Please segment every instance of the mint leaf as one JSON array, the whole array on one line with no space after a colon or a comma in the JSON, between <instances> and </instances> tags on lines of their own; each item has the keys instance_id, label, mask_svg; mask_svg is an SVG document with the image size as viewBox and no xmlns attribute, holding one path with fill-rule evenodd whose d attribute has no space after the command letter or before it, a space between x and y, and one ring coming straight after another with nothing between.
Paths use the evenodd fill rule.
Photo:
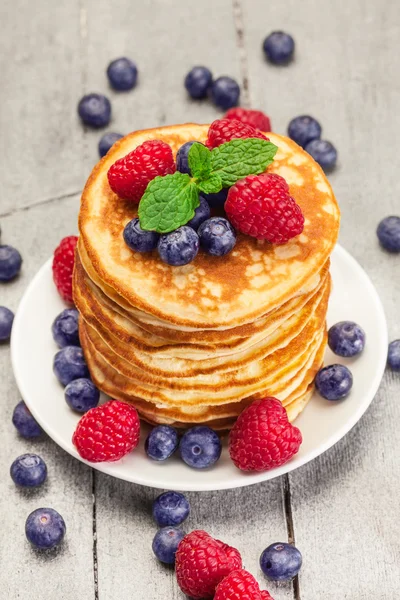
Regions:
<instances>
[{"instance_id":1,"label":"mint leaf","mask_svg":"<svg viewBox=\"0 0 400 600\"><path fill-rule=\"evenodd\" d=\"M245 139L235 139L211 150L211 159L212 175L217 174L220 176L223 187L230 187L239 180L251 174L259 174L263 173L268 165L271 164L278 149L274 144L266 140L255 138L249 138Z\"/></svg>"},{"instance_id":2,"label":"mint leaf","mask_svg":"<svg viewBox=\"0 0 400 600\"><path fill-rule=\"evenodd\" d=\"M188 162L192 177L196 179L200 179L207 178L211 171L211 154L210 150L200 143L196 142L191 146L189 151L188 158Z\"/></svg>"},{"instance_id":3,"label":"mint leaf","mask_svg":"<svg viewBox=\"0 0 400 600\"><path fill-rule=\"evenodd\" d=\"M171 175L158 176L149 183L143 196L139 204L138 213L141 229L155 231L159 233L168 233L187 223L191 219L193 218L195 209L199 206L199 195L197 187L188 174L177 172Z\"/></svg>"},{"instance_id":4,"label":"mint leaf","mask_svg":"<svg viewBox=\"0 0 400 600\"><path fill-rule=\"evenodd\" d=\"M207 193L215 193L219 192L222 188L222 181L220 175L216 174L210 174L210 176L203 180L197 181L197 185L200 191Z\"/></svg>"}]
</instances>

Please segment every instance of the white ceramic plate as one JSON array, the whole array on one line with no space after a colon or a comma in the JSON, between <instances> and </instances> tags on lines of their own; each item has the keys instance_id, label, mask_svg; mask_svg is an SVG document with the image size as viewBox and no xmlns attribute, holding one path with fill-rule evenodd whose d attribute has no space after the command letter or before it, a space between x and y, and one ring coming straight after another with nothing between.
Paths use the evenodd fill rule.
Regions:
<instances>
[{"instance_id":1,"label":"white ceramic plate","mask_svg":"<svg viewBox=\"0 0 400 600\"><path fill-rule=\"evenodd\" d=\"M349 398L337 403L326 401L315 394L307 407L296 421L296 425L301 429L304 441L298 454L286 465L268 472L255 474L246 474L236 469L230 460L225 443L221 459L213 468L204 471L188 468L177 456L163 463L157 463L146 457L143 446L147 432L143 431L140 447L119 462L92 465L97 469L118 478L156 488L189 491L200 491L232 488L249 485L276 477L300 467L328 449L342 438L359 420L376 394L385 368L387 353L387 327L381 302L370 280L358 263L342 247L336 247L332 257L333 290L328 313L328 326L340 320L354 320L366 330L367 344L362 356L351 360L341 359L328 352L324 363L342 362L351 368L354 378L354 384ZM12 360L16 380L23 398L38 422L54 441L73 456L80 458L70 440L80 416L70 410L64 400L64 392L52 372L52 361L57 348L52 338L51 325L54 319L65 307L56 290L52 280L50 259L38 272L27 289L14 320L11 344Z\"/></svg>"}]
</instances>

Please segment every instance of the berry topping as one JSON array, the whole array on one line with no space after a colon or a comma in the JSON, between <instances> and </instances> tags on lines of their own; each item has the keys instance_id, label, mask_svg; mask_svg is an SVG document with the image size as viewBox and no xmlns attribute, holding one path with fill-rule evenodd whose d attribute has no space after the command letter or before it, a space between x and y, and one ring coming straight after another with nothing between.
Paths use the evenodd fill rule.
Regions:
<instances>
[{"instance_id":1,"label":"berry topping","mask_svg":"<svg viewBox=\"0 0 400 600\"><path fill-rule=\"evenodd\" d=\"M261 131L266 132L271 131L271 123L269 117L261 111L257 110L246 109L241 107L233 108L229 109L224 117L224 118L239 121Z\"/></svg>"},{"instance_id":2,"label":"berry topping","mask_svg":"<svg viewBox=\"0 0 400 600\"><path fill-rule=\"evenodd\" d=\"M169 458L177 449L179 445L179 440L177 431L173 427L165 425L160 425L152 429L147 438L145 444L145 451L150 458L157 461L163 461Z\"/></svg>"},{"instance_id":3,"label":"berry topping","mask_svg":"<svg viewBox=\"0 0 400 600\"><path fill-rule=\"evenodd\" d=\"M78 311L75 309L65 309L57 316L52 325L52 331L53 339L60 348L67 346L80 346L78 321L79 315Z\"/></svg>"},{"instance_id":4,"label":"berry topping","mask_svg":"<svg viewBox=\"0 0 400 600\"><path fill-rule=\"evenodd\" d=\"M212 75L211 71L207 68L202 66L194 66L190 72L186 75L184 83L186 89L190 96L194 99L200 99L205 98L210 87L212 83Z\"/></svg>"},{"instance_id":5,"label":"berry topping","mask_svg":"<svg viewBox=\"0 0 400 600\"><path fill-rule=\"evenodd\" d=\"M182 437L179 448L181 457L188 466L199 469L207 468L215 464L220 458L222 449L221 442L217 433L207 426L195 426L187 431Z\"/></svg>"},{"instance_id":6,"label":"berry topping","mask_svg":"<svg viewBox=\"0 0 400 600\"><path fill-rule=\"evenodd\" d=\"M400 216L390 216L383 219L379 224L377 230L377 234L379 241L383 248L390 252L396 253L400 252Z\"/></svg>"},{"instance_id":7,"label":"berry topping","mask_svg":"<svg viewBox=\"0 0 400 600\"><path fill-rule=\"evenodd\" d=\"M351 372L345 365L335 364L322 368L317 374L315 381L316 387L321 396L328 400L335 401L344 398L349 394L353 384L353 378Z\"/></svg>"},{"instance_id":8,"label":"berry topping","mask_svg":"<svg viewBox=\"0 0 400 600\"><path fill-rule=\"evenodd\" d=\"M39 508L31 513L26 520L25 531L28 541L35 547L41 549L49 549L58 545L64 538L66 531L66 526L64 520L58 512L51 508Z\"/></svg>"},{"instance_id":9,"label":"berry topping","mask_svg":"<svg viewBox=\"0 0 400 600\"><path fill-rule=\"evenodd\" d=\"M158 496L154 501L152 513L154 519L159 526L177 526L184 522L188 517L190 513L190 506L188 500L182 493L172 491L168 491Z\"/></svg>"},{"instance_id":10,"label":"berry topping","mask_svg":"<svg viewBox=\"0 0 400 600\"><path fill-rule=\"evenodd\" d=\"M10 310L4 306L0 306L0 342L9 340L11 333L14 317L14 313Z\"/></svg>"},{"instance_id":11,"label":"berry topping","mask_svg":"<svg viewBox=\"0 0 400 600\"><path fill-rule=\"evenodd\" d=\"M216 106L226 110L237 105L239 101L240 93L240 88L237 82L229 76L221 76L212 83L210 90L210 98Z\"/></svg>"},{"instance_id":12,"label":"berry topping","mask_svg":"<svg viewBox=\"0 0 400 600\"><path fill-rule=\"evenodd\" d=\"M191 172L189 166L188 157L190 149L194 143L200 144L200 142L189 141L182 145L179 149L177 153L176 160L176 167L177 171L191 175Z\"/></svg>"},{"instance_id":13,"label":"berry topping","mask_svg":"<svg viewBox=\"0 0 400 600\"><path fill-rule=\"evenodd\" d=\"M55 355L53 363L53 369L54 373L62 385L66 386L73 380L81 378L86 378L90 377L88 368L86 364L82 349L76 346L67 346L63 348Z\"/></svg>"},{"instance_id":14,"label":"berry topping","mask_svg":"<svg viewBox=\"0 0 400 600\"><path fill-rule=\"evenodd\" d=\"M225 119L215 120L210 126L206 143L207 147L214 148L234 139L243 138L258 138L268 140L262 133L250 125L231 119L223 118Z\"/></svg>"},{"instance_id":15,"label":"berry topping","mask_svg":"<svg viewBox=\"0 0 400 600\"><path fill-rule=\"evenodd\" d=\"M108 179L110 187L120 198L136 203L138 203L143 195L149 182L156 177L174 173L176 169L171 147L163 141L157 140L151 140L143 143L134 150L124 157L116 161L110 168L108 172Z\"/></svg>"},{"instance_id":16,"label":"berry topping","mask_svg":"<svg viewBox=\"0 0 400 600\"><path fill-rule=\"evenodd\" d=\"M35 454L24 454L15 459L10 468L10 475L15 484L22 487L37 487L45 482L47 475L47 468L45 463L41 457Z\"/></svg>"},{"instance_id":17,"label":"berry topping","mask_svg":"<svg viewBox=\"0 0 400 600\"><path fill-rule=\"evenodd\" d=\"M330 328L328 334L328 344L331 350L336 354L343 357L352 357L358 355L363 351L365 344L365 333L363 329L353 321L343 321L337 323Z\"/></svg>"},{"instance_id":18,"label":"berry topping","mask_svg":"<svg viewBox=\"0 0 400 600\"><path fill-rule=\"evenodd\" d=\"M205 195L199 195L200 204L195 210L195 215L186 225L192 228L197 231L203 222L204 223L209 218L211 213L210 206L204 196Z\"/></svg>"},{"instance_id":19,"label":"berry topping","mask_svg":"<svg viewBox=\"0 0 400 600\"><path fill-rule=\"evenodd\" d=\"M107 68L107 74L110 84L115 90L122 91L130 90L136 86L138 73L136 64L126 57L122 57L112 61Z\"/></svg>"},{"instance_id":20,"label":"berry topping","mask_svg":"<svg viewBox=\"0 0 400 600\"><path fill-rule=\"evenodd\" d=\"M90 127L97 128L101 128L106 126L109 124L111 117L111 105L109 100L105 95L94 93L86 95L80 100L78 106L78 114L84 124Z\"/></svg>"},{"instance_id":21,"label":"berry topping","mask_svg":"<svg viewBox=\"0 0 400 600\"><path fill-rule=\"evenodd\" d=\"M136 409L132 406L115 400L111 400L100 406L92 409L82 416L73 435L72 441L81 457L89 462L117 461L133 450L138 445L140 434L140 422Z\"/></svg>"},{"instance_id":22,"label":"berry topping","mask_svg":"<svg viewBox=\"0 0 400 600\"><path fill-rule=\"evenodd\" d=\"M264 39L263 46L263 50L268 60L275 64L284 64L291 60L293 56L295 47L295 42L291 35L281 31L275 31L270 34Z\"/></svg>"},{"instance_id":23,"label":"berry topping","mask_svg":"<svg viewBox=\"0 0 400 600\"><path fill-rule=\"evenodd\" d=\"M166 263L173 266L180 266L185 265L193 261L197 254L199 249L199 238L196 232L190 227L186 226L182 226L171 233L161 236L158 245L158 250L161 260Z\"/></svg>"},{"instance_id":24,"label":"berry topping","mask_svg":"<svg viewBox=\"0 0 400 600\"><path fill-rule=\"evenodd\" d=\"M175 557L179 544L185 536L185 532L181 529L176 527L167 526L159 530L154 537L152 544L153 551L158 560L167 564L175 564Z\"/></svg>"},{"instance_id":25,"label":"berry topping","mask_svg":"<svg viewBox=\"0 0 400 600\"><path fill-rule=\"evenodd\" d=\"M73 304L72 283L72 278L75 259L75 250L78 239L76 236L69 236L62 239L60 243L54 252L52 268L53 272L53 280L60 295L64 301L70 304Z\"/></svg>"},{"instance_id":26,"label":"berry topping","mask_svg":"<svg viewBox=\"0 0 400 600\"><path fill-rule=\"evenodd\" d=\"M21 268L22 262L22 258L19 252L14 247L7 245L0 245L0 282L6 282L11 280L15 278L19 273Z\"/></svg>"},{"instance_id":27,"label":"berry topping","mask_svg":"<svg viewBox=\"0 0 400 600\"><path fill-rule=\"evenodd\" d=\"M273 600L269 593L266 591L261 591L258 583L254 577L245 569L233 571L225 578L219 584L216 589L214 600Z\"/></svg>"},{"instance_id":28,"label":"berry topping","mask_svg":"<svg viewBox=\"0 0 400 600\"><path fill-rule=\"evenodd\" d=\"M184 594L196 599L212 598L219 583L231 572L242 568L242 562L240 554L237 550L220 541L213 538L205 531L195 530L183 538L178 547L176 555L176 573L178 584Z\"/></svg>"},{"instance_id":29,"label":"berry topping","mask_svg":"<svg viewBox=\"0 0 400 600\"><path fill-rule=\"evenodd\" d=\"M42 430L32 415L23 401L21 401L15 406L12 417L12 421L15 427L20 435L25 438L33 438L38 437L42 434Z\"/></svg>"},{"instance_id":30,"label":"berry topping","mask_svg":"<svg viewBox=\"0 0 400 600\"><path fill-rule=\"evenodd\" d=\"M400 371L400 339L392 341L389 345L388 352L388 364L391 369L395 371Z\"/></svg>"},{"instance_id":31,"label":"berry topping","mask_svg":"<svg viewBox=\"0 0 400 600\"><path fill-rule=\"evenodd\" d=\"M299 550L293 545L286 543L274 543L265 549L261 555L260 560L260 565L263 572L270 580L279 581L283 581L290 580L298 574L302 564L302 556Z\"/></svg>"},{"instance_id":32,"label":"berry topping","mask_svg":"<svg viewBox=\"0 0 400 600\"><path fill-rule=\"evenodd\" d=\"M322 168L326 170L330 170L334 168L336 164L337 158L337 153L336 149L331 142L325 140L315 139L308 143L304 148Z\"/></svg>"},{"instance_id":33,"label":"berry topping","mask_svg":"<svg viewBox=\"0 0 400 600\"><path fill-rule=\"evenodd\" d=\"M160 236L157 232L144 230L140 226L139 218L135 218L128 222L124 229L123 235L125 243L133 250L139 252L149 252L156 249Z\"/></svg>"},{"instance_id":34,"label":"berry topping","mask_svg":"<svg viewBox=\"0 0 400 600\"><path fill-rule=\"evenodd\" d=\"M243 233L259 239L265 239L274 244L283 244L303 231L304 219L301 209L290 195L286 181L277 174L264 174L259 176L251 175L239 181L230 189L225 206L225 210L230 221L235 228Z\"/></svg>"},{"instance_id":35,"label":"berry topping","mask_svg":"<svg viewBox=\"0 0 400 600\"><path fill-rule=\"evenodd\" d=\"M219 209L223 209L229 190L229 188L225 188L220 191L221 192L206 194L204 195L211 208Z\"/></svg>"},{"instance_id":36,"label":"berry topping","mask_svg":"<svg viewBox=\"0 0 400 600\"><path fill-rule=\"evenodd\" d=\"M65 399L70 408L80 413L84 413L98 405L100 397L100 393L91 380L87 378L79 378L70 382L65 389Z\"/></svg>"},{"instance_id":37,"label":"berry topping","mask_svg":"<svg viewBox=\"0 0 400 600\"><path fill-rule=\"evenodd\" d=\"M204 222L200 227L198 231L201 247L209 254L216 256L223 256L230 252L236 244L236 233L229 221L222 217L212 217Z\"/></svg>"},{"instance_id":38,"label":"berry topping","mask_svg":"<svg viewBox=\"0 0 400 600\"><path fill-rule=\"evenodd\" d=\"M317 120L316 120L310 116L305 115L303 116L299 116L291 120L288 127L288 134L291 139L304 148L309 142L320 138L322 130L320 125Z\"/></svg>"},{"instance_id":39,"label":"berry topping","mask_svg":"<svg viewBox=\"0 0 400 600\"><path fill-rule=\"evenodd\" d=\"M265 398L254 402L241 413L231 431L229 438L229 450L231 458L238 468L245 471L266 471L285 464L297 453L302 442L302 435L298 428L289 423L286 410L277 398Z\"/></svg>"},{"instance_id":40,"label":"berry topping","mask_svg":"<svg viewBox=\"0 0 400 600\"><path fill-rule=\"evenodd\" d=\"M102 136L98 144L98 149L100 157L104 157L113 145L117 141L124 136L121 134L112 132L108 132Z\"/></svg>"}]
</instances>

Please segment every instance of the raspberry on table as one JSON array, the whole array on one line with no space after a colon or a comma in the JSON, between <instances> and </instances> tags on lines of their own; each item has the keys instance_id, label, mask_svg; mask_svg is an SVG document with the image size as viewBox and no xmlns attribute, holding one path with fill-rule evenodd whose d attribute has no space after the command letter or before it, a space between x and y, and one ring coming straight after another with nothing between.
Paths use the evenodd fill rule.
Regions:
<instances>
[{"instance_id":1,"label":"raspberry on table","mask_svg":"<svg viewBox=\"0 0 400 600\"><path fill-rule=\"evenodd\" d=\"M223 579L217 587L214 600L273 600L268 592L260 590L259 585L255 578L247 571L243 569L240 570L232 571L227 577Z\"/></svg>"},{"instance_id":2,"label":"raspberry on table","mask_svg":"<svg viewBox=\"0 0 400 600\"><path fill-rule=\"evenodd\" d=\"M138 204L143 195L149 182L153 180L156 176L163 176L174 173L176 169L171 147L161 140L151 140L143 143L134 150L124 157L116 161L110 168L108 172L108 179L111 189L121 198Z\"/></svg>"},{"instance_id":3,"label":"raspberry on table","mask_svg":"<svg viewBox=\"0 0 400 600\"><path fill-rule=\"evenodd\" d=\"M75 260L75 250L78 239L78 236L69 236L62 239L60 243L54 252L52 267L53 275L53 279L59 293L63 300L69 304L73 304L72 283L72 278Z\"/></svg>"},{"instance_id":4,"label":"raspberry on table","mask_svg":"<svg viewBox=\"0 0 400 600\"><path fill-rule=\"evenodd\" d=\"M243 138L258 138L268 140L268 138L252 126L230 118L223 118L225 119L215 120L210 126L206 143L206 146L211 149L234 139Z\"/></svg>"},{"instance_id":5,"label":"raspberry on table","mask_svg":"<svg viewBox=\"0 0 400 600\"><path fill-rule=\"evenodd\" d=\"M264 239L274 244L283 244L301 233L304 227L304 217L300 207L290 195L288 186L285 180L277 174L263 174L261 175L251 175L239 181L230 188L225 206L225 210L229 220L235 228L243 233L259 239Z\"/></svg>"},{"instance_id":6,"label":"raspberry on table","mask_svg":"<svg viewBox=\"0 0 400 600\"><path fill-rule=\"evenodd\" d=\"M227 119L235 120L250 126L263 132L268 132L272 131L271 126L270 118L261 111L257 110L247 109L240 107L232 108L225 114L224 118Z\"/></svg>"}]
</instances>

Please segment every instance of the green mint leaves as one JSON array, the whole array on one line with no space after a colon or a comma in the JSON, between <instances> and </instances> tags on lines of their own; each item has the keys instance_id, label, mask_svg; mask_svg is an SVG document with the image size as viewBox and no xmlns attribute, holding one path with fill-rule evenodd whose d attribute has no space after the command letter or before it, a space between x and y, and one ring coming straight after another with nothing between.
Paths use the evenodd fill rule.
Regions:
<instances>
[{"instance_id":1,"label":"green mint leaves","mask_svg":"<svg viewBox=\"0 0 400 600\"><path fill-rule=\"evenodd\" d=\"M196 141L189 150L188 160L191 176L179 172L162 177L158 176L149 183L139 205L138 212L141 228L162 233L168 233L185 224L193 218L195 209L199 206L199 191L206 193L217 193L223 188L229 187L250 174L261 174L271 164L278 149L274 144L266 140L255 138L235 139L211 150Z\"/></svg>"}]
</instances>

